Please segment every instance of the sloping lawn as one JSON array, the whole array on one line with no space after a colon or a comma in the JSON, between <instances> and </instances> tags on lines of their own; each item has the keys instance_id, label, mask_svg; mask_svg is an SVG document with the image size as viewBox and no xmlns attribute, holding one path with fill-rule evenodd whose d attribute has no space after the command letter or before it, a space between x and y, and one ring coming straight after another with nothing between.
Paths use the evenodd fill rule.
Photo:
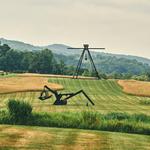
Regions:
<instances>
[{"instance_id":1,"label":"sloping lawn","mask_svg":"<svg viewBox=\"0 0 150 150\"><path fill-rule=\"evenodd\" d=\"M14 126L12 126L0 125L0 149L13 149L17 150L24 149L30 149L35 150L39 149L44 150L48 149L51 150L51 149L58 150L56 149L63 150L61 149L68 150L78 150L76 149L85 150L107 150L105 149L112 150L148 150L150 147L150 136L139 135L133 134L115 133L107 132L91 131L87 130L67 129L52 128L36 127Z\"/></svg>"},{"instance_id":2,"label":"sloping lawn","mask_svg":"<svg viewBox=\"0 0 150 150\"><path fill-rule=\"evenodd\" d=\"M40 94L39 92L22 92L10 94L6 94L0 95L0 108L4 108L6 107L6 103L9 99L13 99L26 100L30 102L33 105L34 111L46 112L71 111L92 110L102 112L100 113L117 112L138 113L144 113L148 115L150 115L150 105L142 105L142 101L150 101L150 98L134 96L125 94L122 90L122 89L117 83L117 81L113 80L77 80L61 78L50 78L49 81L51 83L57 83L65 88L66 89L60 92L75 92L81 89L83 89L93 101L95 104L95 106L91 106L89 102L89 107L86 106L87 102L87 100L82 94L72 98L72 99L68 100L68 105L66 106L56 106L52 105L54 101L54 95L52 98L45 101L40 101L38 98Z\"/></svg>"}]
</instances>

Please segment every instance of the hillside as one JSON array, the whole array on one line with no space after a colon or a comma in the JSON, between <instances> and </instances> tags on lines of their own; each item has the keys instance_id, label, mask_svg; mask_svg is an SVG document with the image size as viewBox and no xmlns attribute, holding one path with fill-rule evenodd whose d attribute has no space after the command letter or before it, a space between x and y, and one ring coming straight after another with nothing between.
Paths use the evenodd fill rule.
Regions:
<instances>
[{"instance_id":1,"label":"hillside","mask_svg":"<svg viewBox=\"0 0 150 150\"><path fill-rule=\"evenodd\" d=\"M7 72L25 72L38 73L51 74L55 74L72 75L79 59L79 55L69 55L52 53L50 50L46 49L41 50L27 51L26 50L22 51L11 49L9 46L2 44L0 46L0 70L3 70ZM114 56L105 55L101 55L101 53L92 53L93 59L97 68L99 72L99 73L103 74L104 73L111 76L116 79L130 78L133 75L139 75L147 73L150 69L150 65L143 63L137 61L137 60L133 59L121 58ZM82 75L90 76L94 76L93 73L89 58L87 56L87 59L84 59L82 64L81 69L79 74ZM57 45L52 45L56 47L54 48L60 47ZM65 51L69 53L69 50Z\"/></svg>"},{"instance_id":2,"label":"hillside","mask_svg":"<svg viewBox=\"0 0 150 150\"><path fill-rule=\"evenodd\" d=\"M9 40L2 38L0 38L1 45L2 44L7 44L13 49L25 51L24 50L30 51L34 51L43 49L47 48L51 50L52 50L52 52L56 54L71 55L76 55L81 53L81 51L79 50L69 50L66 48L71 47L63 44L55 44L44 46L36 46L22 42L21 41ZM118 58L134 59L140 62L149 64L150 66L150 59L141 57L134 56L128 55L122 55L114 54L99 52L93 52L93 54L100 54L102 56L112 56L112 57L114 56Z\"/></svg>"},{"instance_id":3,"label":"hillside","mask_svg":"<svg viewBox=\"0 0 150 150\"><path fill-rule=\"evenodd\" d=\"M140 118L147 117L143 114L150 115L149 110L150 106L141 104L141 102L147 100L149 102L150 98L140 97L128 95L123 92L121 87L118 85L116 80L75 80L67 78L59 78L49 77L49 79L45 78L51 83L56 83L64 87L63 93L71 92L75 92L81 89L85 91L95 104L94 107L89 103L87 108L87 100L82 94L68 100L68 105L64 106L56 106L52 105L54 101L54 96L50 99L46 101L40 101L38 98L40 94L39 92L21 92L8 94L4 94L0 95L0 108L2 109L1 114L2 116L4 113L4 108L6 108L6 104L9 98L10 99L24 100L30 103L33 107L33 111L43 114L52 114L56 113L54 117L55 117L59 124L67 123L67 126L61 126L62 128L50 128L53 126L47 127L30 126L0 125L0 149L66 149L70 150L79 149L109 149L113 150L120 149L118 150L139 149L148 149L150 146L150 137L145 135L131 134L111 132L102 131L71 129L63 129L68 126L69 122L65 120L69 117L63 116L62 120L59 121L58 114L69 114L71 117L71 113L76 112L85 111L85 110L97 112L101 112L103 114L109 113L107 117L111 117L109 114L112 112L118 112L119 117L119 122L115 118L115 127L109 129L114 129L108 131L115 131L115 129L120 126L124 119L122 118L123 116L119 112L133 114L135 117L135 113L140 115L136 117L138 121ZM142 129L149 126L149 120L146 120L146 124L143 120L137 122L134 129L136 131L137 125L141 125ZM37 75L36 79L30 78L29 79L28 83L30 86L30 82L40 82L38 81L43 75ZM127 126L127 130L132 130L131 126ZM18 79L18 76L13 76L12 79ZM46 118L44 120L53 120L53 116L50 119ZM76 121L73 121L75 126ZM37 124L40 120L36 121ZM2 80L5 80L4 76ZM96 124L98 123L96 118ZM116 126L116 121L118 123ZM113 113L113 117L115 117ZM89 114L88 117L89 120Z\"/></svg>"},{"instance_id":4,"label":"hillside","mask_svg":"<svg viewBox=\"0 0 150 150\"><path fill-rule=\"evenodd\" d=\"M150 70L150 65L140 62L135 59L122 58L120 57L109 55L99 53L95 54L92 53L93 59L96 66L99 72L100 73L104 73L109 75L113 75L115 79L120 78L120 79L125 77L122 76L123 73L126 77L125 78L128 78L128 74L130 78L130 75L138 75L143 74ZM69 56L54 54L56 55L54 55L58 62L61 60L68 66L76 66L79 59L79 55L75 55ZM83 62L81 68L83 69L85 74L86 74L86 70L88 70L90 72L92 68L91 69L91 65L89 60L87 57L87 60L83 59ZM118 74L116 77L115 74Z\"/></svg>"},{"instance_id":5,"label":"hillside","mask_svg":"<svg viewBox=\"0 0 150 150\"><path fill-rule=\"evenodd\" d=\"M86 107L87 100L82 94L74 97L68 101L68 105L66 106L54 107L56 106L52 105L54 101L54 97L46 101L41 102L38 98L40 94L39 92L22 92L14 93L10 94L0 95L0 108L2 108L6 107L6 102L10 99L14 98L19 99L23 99L31 103L32 103L33 109L38 112L48 112L73 111L92 110L102 112L100 113L119 112L136 113L144 113L148 115L150 114L150 106L145 105L141 105L141 102L147 100L145 101L150 101L150 98L148 98L133 96L125 94L115 80L76 80L64 78L51 78L50 77L49 82L61 85L65 88L62 92L63 93L72 92L76 92L82 89L85 91L95 104L95 106L94 107L89 104L89 107Z\"/></svg>"},{"instance_id":6,"label":"hillside","mask_svg":"<svg viewBox=\"0 0 150 150\"><path fill-rule=\"evenodd\" d=\"M45 48L52 50L53 53L60 54L68 55L71 54L79 54L75 52L77 51L71 51L69 52L67 48L69 47L69 46L61 44L55 44L44 46L36 46L22 42L21 41L9 40L2 38L0 38L0 40L1 44L5 44L9 45L12 49L24 51L34 51L38 50L47 49Z\"/></svg>"},{"instance_id":7,"label":"hillside","mask_svg":"<svg viewBox=\"0 0 150 150\"><path fill-rule=\"evenodd\" d=\"M1 44L5 44L9 45L12 49L24 51L28 50L26 51L29 51L40 50L41 48L37 46L33 46L33 45L18 41L13 40L9 40L2 38L0 38L0 40Z\"/></svg>"}]
</instances>

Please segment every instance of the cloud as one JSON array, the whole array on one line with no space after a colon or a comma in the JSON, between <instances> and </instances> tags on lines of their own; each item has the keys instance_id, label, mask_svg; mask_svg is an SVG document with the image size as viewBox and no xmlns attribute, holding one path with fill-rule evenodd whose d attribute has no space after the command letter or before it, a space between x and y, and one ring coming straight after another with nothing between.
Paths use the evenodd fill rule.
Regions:
<instances>
[{"instance_id":1,"label":"cloud","mask_svg":"<svg viewBox=\"0 0 150 150\"><path fill-rule=\"evenodd\" d=\"M108 48L110 52L134 54L149 56L150 58L150 44L150 27L150 0L128 0L124 1L118 0L4 0L0 0L0 15L1 21L0 36L7 37L13 39L20 40L32 43L38 45L42 44L57 43L66 43L75 46L79 46L84 42L90 43L95 46L103 46Z\"/></svg>"}]
</instances>

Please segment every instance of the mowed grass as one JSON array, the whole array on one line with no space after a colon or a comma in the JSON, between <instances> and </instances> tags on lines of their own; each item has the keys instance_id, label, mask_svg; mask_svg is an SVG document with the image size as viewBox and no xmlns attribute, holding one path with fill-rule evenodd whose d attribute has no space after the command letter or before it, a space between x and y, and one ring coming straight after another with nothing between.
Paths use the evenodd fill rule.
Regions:
<instances>
[{"instance_id":1,"label":"mowed grass","mask_svg":"<svg viewBox=\"0 0 150 150\"><path fill-rule=\"evenodd\" d=\"M98 150L130 150L128 149L137 150L148 150L150 147L150 136L128 134L122 133L114 133L110 132L94 131L87 130L71 129L48 128L40 127L34 127L16 126L0 125L0 149L14 149L18 150L23 149L36 149L34 150L41 149L49 149L55 150L59 149L70 150L91 150L89 149Z\"/></svg>"},{"instance_id":2,"label":"mowed grass","mask_svg":"<svg viewBox=\"0 0 150 150\"><path fill-rule=\"evenodd\" d=\"M33 110L35 111L46 112L57 111L55 112L62 111L76 111L89 110L98 111L102 113L115 112L139 113L144 113L150 115L150 105L142 105L141 102L144 101L149 101L150 99L150 98L134 96L126 94L122 91L122 89L118 84L116 80L78 80L62 78L49 78L49 82L52 83L58 83L58 84L63 86L64 88L63 93L70 92L75 92L81 89L83 89L93 101L95 104L95 106L90 105L90 102L88 107L86 106L87 102L87 99L81 94L68 100L68 105L66 106L56 106L52 105L54 101L54 97L45 101L40 101L38 98L40 94L39 92L23 92L10 94L6 94L0 95L0 108L5 108L7 103L8 99L14 99L25 100L29 102L33 105Z\"/></svg>"},{"instance_id":3,"label":"mowed grass","mask_svg":"<svg viewBox=\"0 0 150 150\"><path fill-rule=\"evenodd\" d=\"M100 149L104 150L108 149L115 150L130 150L128 149L137 150L146 150L150 149L150 136L141 135L110 132L95 131L87 130L50 128L38 127L16 126L0 125L0 149L50 149L63 149L67 150L84 149L86 150L91 149ZM145 105L141 104L141 101L149 101L150 98L139 97L125 94L122 89L115 80L77 80L61 78L49 78L49 83L57 83L65 88L62 92L75 92L82 89L88 94L95 104L95 106L91 106L90 102L88 107L86 106L87 100L83 95L79 95L69 100L67 106L56 106L52 105L54 101L54 97L46 101L40 101L38 98L40 94L39 92L22 92L10 94L4 94L0 95L0 108L6 108L6 104L8 99L12 99L25 100L29 102L33 105L33 110L39 112L47 112L70 111L84 111L82 110L98 111L102 113L117 112L140 113L144 113L150 115L149 108L150 110L150 105Z\"/></svg>"}]
</instances>

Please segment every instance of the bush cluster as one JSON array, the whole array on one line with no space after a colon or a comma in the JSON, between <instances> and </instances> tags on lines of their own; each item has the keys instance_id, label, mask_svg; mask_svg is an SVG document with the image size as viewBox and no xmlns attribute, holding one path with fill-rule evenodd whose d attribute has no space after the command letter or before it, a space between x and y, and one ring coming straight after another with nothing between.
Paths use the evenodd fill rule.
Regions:
<instances>
[{"instance_id":1,"label":"bush cluster","mask_svg":"<svg viewBox=\"0 0 150 150\"><path fill-rule=\"evenodd\" d=\"M29 118L30 116L31 118L32 106L30 104L24 101L14 100L9 100L8 103L8 109L10 117L13 121L15 123L20 122L18 123L25 124Z\"/></svg>"}]
</instances>

